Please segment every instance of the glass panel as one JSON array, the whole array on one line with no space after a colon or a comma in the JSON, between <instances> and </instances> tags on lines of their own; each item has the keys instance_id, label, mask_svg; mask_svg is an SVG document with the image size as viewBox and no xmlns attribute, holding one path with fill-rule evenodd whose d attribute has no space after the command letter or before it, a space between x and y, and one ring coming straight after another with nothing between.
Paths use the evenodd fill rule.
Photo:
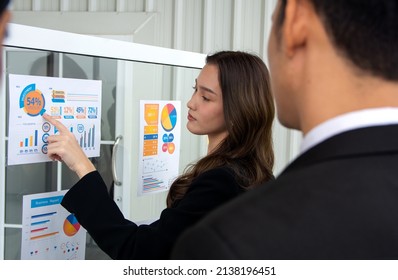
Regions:
<instances>
[{"instance_id":1,"label":"glass panel","mask_svg":"<svg viewBox=\"0 0 398 280\"><path fill-rule=\"evenodd\" d=\"M21 229L7 228L5 230L5 259L8 260L19 260L21 257L21 243L22 233Z\"/></svg>"},{"instance_id":2,"label":"glass panel","mask_svg":"<svg viewBox=\"0 0 398 280\"><path fill-rule=\"evenodd\" d=\"M96 58L85 56L75 55L71 55L63 55L63 72L62 77L69 78L100 80L102 81L102 108L101 131L101 136L102 140L115 140L115 115L116 93L117 67L117 60L101 58Z\"/></svg>"},{"instance_id":3,"label":"glass panel","mask_svg":"<svg viewBox=\"0 0 398 280\"><path fill-rule=\"evenodd\" d=\"M98 171L101 175L110 191L113 181L112 174L110 162L111 162L111 157L112 149L113 145L106 145L101 145L100 156L95 158L91 158L91 160ZM78 177L74 172L69 170L67 166L63 164L62 173L62 189L69 189L78 182Z\"/></svg>"},{"instance_id":4,"label":"glass panel","mask_svg":"<svg viewBox=\"0 0 398 280\"><path fill-rule=\"evenodd\" d=\"M59 55L56 53L47 52L43 51L13 50L6 51L7 63L7 72L10 73L28 75L53 76L58 76L58 68L57 63Z\"/></svg>"},{"instance_id":5,"label":"glass panel","mask_svg":"<svg viewBox=\"0 0 398 280\"><path fill-rule=\"evenodd\" d=\"M38 163L36 164L29 164L10 166L6 167L6 208L5 212L6 216L5 223L18 224L22 224L22 207L23 195L55 191L56 189L56 177L57 167L55 163Z\"/></svg>"},{"instance_id":6,"label":"glass panel","mask_svg":"<svg viewBox=\"0 0 398 280\"><path fill-rule=\"evenodd\" d=\"M55 53L37 51L11 50L7 52L7 73L29 75L33 75L85 79L103 79L103 111L108 114L101 114L105 117L102 121L102 140L113 140L115 125L115 105L116 61L75 55L62 55ZM23 195L30 194L57 191L57 173L58 163L44 163L10 166L6 167L6 189L5 220L6 224L21 224ZM20 230L6 228L7 235L5 239L6 249L5 259L20 259L21 236ZM111 185L111 171L102 167L105 163L110 163L110 155L111 145L101 145L101 156L92 160L106 181ZM79 178L65 166L61 164L62 185L70 188ZM104 259L108 258L89 237L87 241L87 254L88 258ZM7 118L6 122L8 125L8 100L7 103ZM8 136L8 127L6 127L7 132Z\"/></svg>"},{"instance_id":7,"label":"glass panel","mask_svg":"<svg viewBox=\"0 0 398 280\"><path fill-rule=\"evenodd\" d=\"M181 150L180 171L184 169L187 164L195 160L200 156L198 152L201 141L200 137L194 136L185 129L187 111L186 104L193 92L192 87L200 70L161 65L116 60L86 56L63 54L42 51L16 50L12 49L6 52L7 62L7 74L17 74L100 80L102 81L102 108L100 157L91 159L103 178L111 193L112 183L111 162L113 142L115 137L116 96L125 97L130 96L131 104L123 107L130 109L131 119L123 120L125 129L132 130L137 137L133 137L132 142L123 144L132 147L132 153L122 155L129 158L130 165L124 167L125 172L130 173L131 181L125 183L125 187L131 188L132 218L149 215L153 216L160 212L164 205L166 192L141 199L138 205L136 185L138 166L139 140L138 133L139 129L139 100L181 100ZM61 168L61 189L68 189L78 181L78 177L64 165L53 162L6 167L6 203L5 208L6 224L21 224L22 212L22 197L26 194L48 192L57 190L57 169ZM20 259L21 229L6 228L5 241L5 259ZM86 259L110 259L98 247L89 235L87 235Z\"/></svg>"},{"instance_id":8,"label":"glass panel","mask_svg":"<svg viewBox=\"0 0 398 280\"><path fill-rule=\"evenodd\" d=\"M101 148L100 157L92 158L92 161L94 165L98 171L101 175L105 183L108 187L108 190L110 190L112 186L113 182L112 172L111 167L111 163L112 151L113 145L101 145Z\"/></svg>"}]
</instances>

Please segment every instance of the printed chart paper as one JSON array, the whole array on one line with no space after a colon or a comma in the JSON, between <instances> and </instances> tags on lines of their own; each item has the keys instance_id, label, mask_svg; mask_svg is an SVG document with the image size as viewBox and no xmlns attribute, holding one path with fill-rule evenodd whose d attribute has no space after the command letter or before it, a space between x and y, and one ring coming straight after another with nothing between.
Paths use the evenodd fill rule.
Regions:
<instances>
[{"instance_id":1,"label":"printed chart paper","mask_svg":"<svg viewBox=\"0 0 398 280\"><path fill-rule=\"evenodd\" d=\"M42 115L46 113L56 118L73 132L82 148L88 157L98 157L100 152L101 99L102 81L73 79L46 77L9 74L9 118L8 165L12 165L33 163L50 161L47 155L47 136L57 133L57 129L43 119Z\"/></svg>"},{"instance_id":2,"label":"printed chart paper","mask_svg":"<svg viewBox=\"0 0 398 280\"><path fill-rule=\"evenodd\" d=\"M28 260L44 260L51 259L60 260L85 259L86 230L80 225L74 215L69 213L61 204L62 199L66 192L65 191L36 194L23 196L22 242L21 251L21 259Z\"/></svg>"},{"instance_id":3,"label":"printed chart paper","mask_svg":"<svg viewBox=\"0 0 398 280\"><path fill-rule=\"evenodd\" d=\"M179 169L180 142L181 126L181 106L180 101L148 101L140 100L140 146L139 169L138 195L141 195L167 191L172 183L178 175Z\"/></svg>"}]
</instances>

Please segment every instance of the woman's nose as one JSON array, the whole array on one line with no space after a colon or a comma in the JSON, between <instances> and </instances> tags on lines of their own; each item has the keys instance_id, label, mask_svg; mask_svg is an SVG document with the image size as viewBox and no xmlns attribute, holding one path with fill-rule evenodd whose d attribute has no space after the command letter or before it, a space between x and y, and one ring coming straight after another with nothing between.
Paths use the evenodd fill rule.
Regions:
<instances>
[{"instance_id":1,"label":"woman's nose","mask_svg":"<svg viewBox=\"0 0 398 280\"><path fill-rule=\"evenodd\" d=\"M188 108L193 110L194 108L194 98L195 94L193 94L191 98L187 103L187 106Z\"/></svg>"}]
</instances>

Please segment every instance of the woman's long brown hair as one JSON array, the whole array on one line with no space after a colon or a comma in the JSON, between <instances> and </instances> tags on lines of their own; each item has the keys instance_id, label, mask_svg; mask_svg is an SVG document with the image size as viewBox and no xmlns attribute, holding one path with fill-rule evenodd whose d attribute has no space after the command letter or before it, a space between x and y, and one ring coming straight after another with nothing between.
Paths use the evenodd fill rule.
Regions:
<instances>
[{"instance_id":1,"label":"woman's long brown hair","mask_svg":"<svg viewBox=\"0 0 398 280\"><path fill-rule=\"evenodd\" d=\"M238 183L245 189L252 188L273 178L274 156L272 138L272 128L275 112L274 102L270 87L268 70L264 63L258 56L244 52L221 51L207 57L206 63L218 66L219 80L222 92L224 114L228 135L213 152L204 157L194 164L189 165L181 176L176 179L170 189L167 199L167 207L171 207L175 201L180 200L184 196L192 182L197 176L208 170L223 166L228 166L235 172Z\"/></svg>"}]
</instances>

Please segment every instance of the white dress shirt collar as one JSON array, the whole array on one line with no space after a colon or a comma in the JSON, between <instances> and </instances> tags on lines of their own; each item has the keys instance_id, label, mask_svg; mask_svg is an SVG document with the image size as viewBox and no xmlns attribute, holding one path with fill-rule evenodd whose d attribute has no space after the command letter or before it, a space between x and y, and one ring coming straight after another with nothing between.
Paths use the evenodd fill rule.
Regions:
<instances>
[{"instance_id":1,"label":"white dress shirt collar","mask_svg":"<svg viewBox=\"0 0 398 280\"><path fill-rule=\"evenodd\" d=\"M369 109L352 112L335 117L315 127L306 134L301 144L300 153L303 153L314 146L333 136L343 132L364 127L398 124L398 108L392 107Z\"/></svg>"}]
</instances>

